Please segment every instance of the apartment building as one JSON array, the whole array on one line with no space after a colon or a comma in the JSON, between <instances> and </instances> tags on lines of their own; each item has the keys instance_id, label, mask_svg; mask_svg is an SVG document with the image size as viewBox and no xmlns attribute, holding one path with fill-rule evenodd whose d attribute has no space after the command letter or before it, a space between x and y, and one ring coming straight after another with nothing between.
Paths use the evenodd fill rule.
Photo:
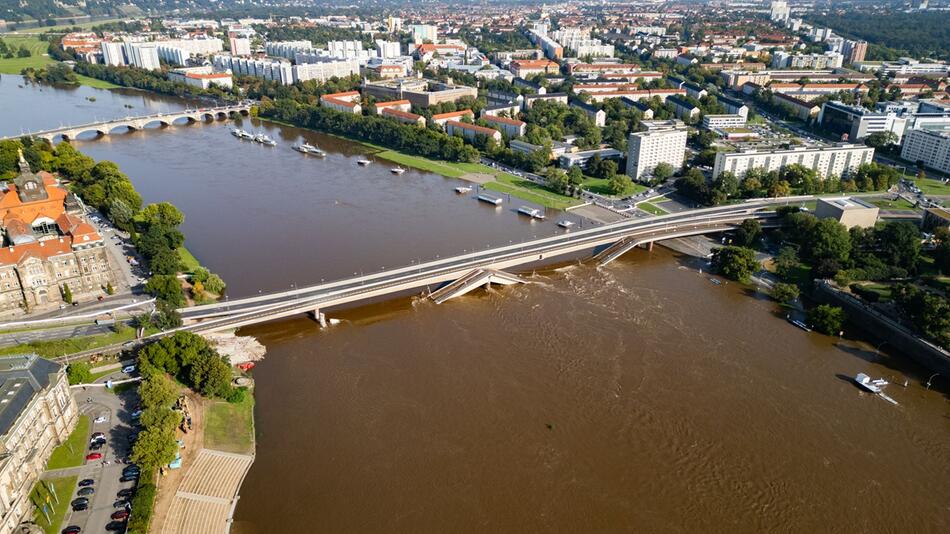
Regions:
<instances>
[{"instance_id":1,"label":"apartment building","mask_svg":"<svg viewBox=\"0 0 950 534\"><path fill-rule=\"evenodd\" d=\"M378 111L378 114L382 116L405 124L409 124L424 128L426 125L425 117L406 111L401 110L396 107L385 107Z\"/></svg>"},{"instance_id":2,"label":"apartment building","mask_svg":"<svg viewBox=\"0 0 950 534\"><path fill-rule=\"evenodd\" d=\"M44 470L54 448L64 442L75 427L78 419L78 408L69 390L64 367L60 364L39 357L35 354L0 356L0 398L4 399L0 407L0 534L14 533L21 522L32 519L33 504L29 499L30 492ZM70 495L60 495L60 499L69 499Z\"/></svg>"},{"instance_id":3,"label":"apartment building","mask_svg":"<svg viewBox=\"0 0 950 534\"><path fill-rule=\"evenodd\" d=\"M515 119L483 113L479 117L492 127L498 129L510 138L522 137L526 131L526 123L522 121Z\"/></svg>"},{"instance_id":4,"label":"apartment building","mask_svg":"<svg viewBox=\"0 0 950 534\"><path fill-rule=\"evenodd\" d=\"M510 72L518 77L523 78L537 75L558 74L560 69L559 64L553 61L543 59L539 60L516 60L512 61L509 67Z\"/></svg>"},{"instance_id":5,"label":"apartment building","mask_svg":"<svg viewBox=\"0 0 950 534\"><path fill-rule=\"evenodd\" d=\"M755 149L737 152L726 153L720 152L716 156L713 172L714 177L724 172L731 172L741 179L749 169L760 168L766 171L779 170L790 164L798 164L816 171L820 179L834 176L843 177L855 171L860 165L873 162L874 149L863 145L839 144L820 148L798 147L792 149L762 150Z\"/></svg>"},{"instance_id":6,"label":"apartment building","mask_svg":"<svg viewBox=\"0 0 950 534\"><path fill-rule=\"evenodd\" d=\"M950 173L950 131L940 131L919 129L907 131L902 147L901 158L913 162L921 162L924 166L945 173Z\"/></svg>"},{"instance_id":7,"label":"apartment building","mask_svg":"<svg viewBox=\"0 0 950 534\"><path fill-rule=\"evenodd\" d=\"M320 102L321 106L345 113L360 114L362 110L360 103L361 96L358 90L338 93L328 94L321 96Z\"/></svg>"},{"instance_id":8,"label":"apartment building","mask_svg":"<svg viewBox=\"0 0 950 534\"><path fill-rule=\"evenodd\" d=\"M497 142L502 141L502 134L497 130L452 120L445 122L446 131L450 135L454 135L459 134L466 139L471 140L475 139L479 135L485 136L493 139Z\"/></svg>"},{"instance_id":9,"label":"apartment building","mask_svg":"<svg viewBox=\"0 0 950 534\"><path fill-rule=\"evenodd\" d=\"M657 165L661 163L669 163L675 170L682 166L685 154L688 131L684 123L676 119L666 121L642 121L641 125L645 127L647 131L635 132L630 134L628 141L626 174L635 180L651 176Z\"/></svg>"}]
</instances>

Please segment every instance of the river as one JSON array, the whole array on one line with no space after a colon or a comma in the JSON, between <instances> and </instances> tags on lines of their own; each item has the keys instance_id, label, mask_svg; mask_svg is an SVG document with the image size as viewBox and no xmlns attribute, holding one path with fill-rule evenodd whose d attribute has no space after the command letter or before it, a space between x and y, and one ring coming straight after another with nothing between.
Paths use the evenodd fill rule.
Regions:
<instances>
[{"instance_id":1,"label":"river","mask_svg":"<svg viewBox=\"0 0 950 534\"><path fill-rule=\"evenodd\" d=\"M242 488L233 532L756 532L861 531L942 532L950 528L950 433L946 392L924 389L928 373L849 327L843 340L804 332L787 324L773 303L740 284L712 284L700 261L659 248L635 251L603 269L568 262L526 275L534 283L473 294L441 305L411 296L333 312L342 323L322 331L306 317L243 329L267 345L268 357L256 370L257 458ZM415 170L394 177L383 160L361 169L354 160L367 152L362 146L298 129L245 120L245 127L270 133L281 145L271 149L234 140L224 123L191 125L76 142L90 156L117 161L149 203L168 199L183 210L189 249L228 282L231 296L288 287L556 232L553 219L531 223L513 212L520 200L495 210L451 191L458 182ZM5 75L0 82L0 116L5 118L11 99L43 103L42 115L16 114L29 130L55 126L75 105L53 89L19 88ZM161 97L94 91L97 117L126 115L125 98L147 106L174 105ZM859 372L890 378L897 407L858 391L848 378ZM326 160L303 157L288 148L303 138L330 152Z\"/></svg>"}]
</instances>

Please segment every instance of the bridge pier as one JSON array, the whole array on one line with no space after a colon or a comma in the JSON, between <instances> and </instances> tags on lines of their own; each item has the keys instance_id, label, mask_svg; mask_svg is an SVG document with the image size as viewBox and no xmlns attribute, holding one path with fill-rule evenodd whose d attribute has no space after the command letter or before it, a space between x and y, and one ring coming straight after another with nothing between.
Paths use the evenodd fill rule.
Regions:
<instances>
[{"instance_id":1,"label":"bridge pier","mask_svg":"<svg viewBox=\"0 0 950 534\"><path fill-rule=\"evenodd\" d=\"M314 308L309 314L319 323L321 327L326 328L328 324L326 317L324 313L320 312L319 308Z\"/></svg>"}]
</instances>

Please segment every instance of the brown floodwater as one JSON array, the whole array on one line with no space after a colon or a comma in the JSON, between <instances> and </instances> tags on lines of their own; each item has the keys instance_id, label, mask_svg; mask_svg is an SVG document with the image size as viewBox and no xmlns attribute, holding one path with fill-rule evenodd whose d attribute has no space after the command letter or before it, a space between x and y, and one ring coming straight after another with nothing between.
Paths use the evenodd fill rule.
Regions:
<instances>
[{"instance_id":1,"label":"brown floodwater","mask_svg":"<svg viewBox=\"0 0 950 534\"><path fill-rule=\"evenodd\" d=\"M407 297L329 313L343 322L323 331L305 317L241 330L266 344L268 356L256 369L257 458L242 488L233 531L242 534L282 532L946 532L950 527L950 425L946 377L933 380L942 391L924 389L929 373L901 357L896 347L879 347L851 326L843 340L804 332L789 325L773 303L737 284L716 285L698 271L705 265L658 247L651 252L636 250L604 269L570 263L528 275L533 284L474 293L442 305ZM460 182L413 170L395 178L384 160L362 169L354 162L368 151L359 145L297 129L246 121L244 127L268 133L281 144L271 149L233 139L224 123L176 127L76 143L88 155L117 161L149 203L168 199L183 210L189 249L228 282L230 295L246 295L553 233L560 213L539 224L517 216L518 199L497 210L451 191ZM848 379L859 371L893 380L888 391L899 407L859 391ZM44 117L82 102L27 91L30 103L45 102ZM302 138L330 152L325 161L301 156L288 148ZM167 104L134 94L98 97L95 102L145 100L144 107ZM0 83L0 97L25 94L5 76ZM38 121L29 128L56 126Z\"/></svg>"}]
</instances>

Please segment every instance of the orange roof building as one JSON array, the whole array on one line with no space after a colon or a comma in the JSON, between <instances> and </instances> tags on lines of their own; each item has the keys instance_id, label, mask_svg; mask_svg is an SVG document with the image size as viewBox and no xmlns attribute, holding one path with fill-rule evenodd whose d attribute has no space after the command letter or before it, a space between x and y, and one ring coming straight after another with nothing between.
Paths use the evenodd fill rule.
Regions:
<instances>
[{"instance_id":1,"label":"orange roof building","mask_svg":"<svg viewBox=\"0 0 950 534\"><path fill-rule=\"evenodd\" d=\"M81 217L83 209L80 201L64 189L52 174L44 171L33 174L21 151L18 164L20 172L13 182L0 184L0 228L4 242L0 248L0 313L21 314L54 306L62 302L66 285L74 297L78 299L101 295L109 284L116 288L119 284L106 250L104 241L96 229Z\"/></svg>"}]
</instances>

